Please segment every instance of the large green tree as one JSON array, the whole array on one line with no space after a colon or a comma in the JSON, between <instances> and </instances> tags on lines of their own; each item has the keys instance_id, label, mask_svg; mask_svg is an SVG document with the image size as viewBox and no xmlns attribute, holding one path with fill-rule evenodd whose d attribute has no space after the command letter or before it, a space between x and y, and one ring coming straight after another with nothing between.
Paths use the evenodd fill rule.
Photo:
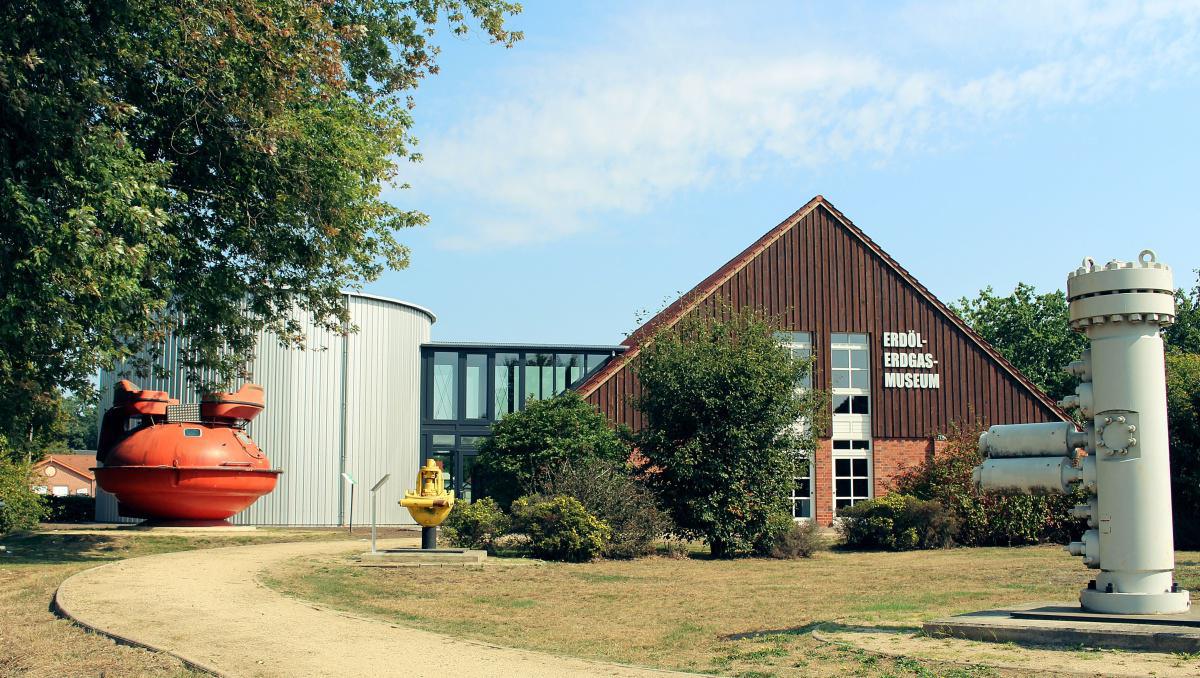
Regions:
<instances>
[{"instance_id":1,"label":"large green tree","mask_svg":"<svg viewBox=\"0 0 1200 678\"><path fill-rule=\"evenodd\" d=\"M410 134L413 87L436 67L435 27L460 35L476 24L490 40L509 46L522 36L503 25L521 6L500 0L14 0L0 4L0 320L0 430L10 442L36 439L36 429L56 414L55 391L86 392L97 368L131 356L169 331L186 338L185 363L226 381L240 372L261 329L269 329L291 344L302 341L291 311L307 308L324 327L338 328L347 320L339 292L406 265L409 251L396 239L397 230L426 222L425 214L384 201L380 193L395 177L398 161L417 159Z\"/></svg>"},{"instance_id":2,"label":"large green tree","mask_svg":"<svg viewBox=\"0 0 1200 678\"><path fill-rule=\"evenodd\" d=\"M955 312L1041 389L1056 400L1073 393L1078 380L1062 371L1068 363L1078 358L1087 345L1086 337L1070 329L1066 295L1061 291L1040 294L1030 285L1020 282L1010 295L1000 296L989 286L972 299L962 298L951 306Z\"/></svg>"},{"instance_id":3,"label":"large green tree","mask_svg":"<svg viewBox=\"0 0 1200 678\"><path fill-rule=\"evenodd\" d=\"M787 496L795 478L806 474L806 451L813 450L827 418L828 400L824 393L797 386L811 368L811 359L796 358L777 336L771 321L752 310L725 310L712 317L695 314L656 334L638 356L635 368L642 390L635 404L645 417L644 427L635 435L648 481L684 533L705 539L715 557L769 549L778 534L792 525Z\"/></svg>"}]
</instances>

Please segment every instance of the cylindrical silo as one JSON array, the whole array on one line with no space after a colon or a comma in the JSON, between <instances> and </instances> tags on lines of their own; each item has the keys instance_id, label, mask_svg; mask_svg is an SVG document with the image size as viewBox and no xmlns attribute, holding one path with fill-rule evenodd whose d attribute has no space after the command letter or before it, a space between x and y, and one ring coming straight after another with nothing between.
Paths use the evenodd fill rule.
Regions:
<instances>
[{"instance_id":1,"label":"cylindrical silo","mask_svg":"<svg viewBox=\"0 0 1200 678\"><path fill-rule=\"evenodd\" d=\"M318 328L304 311L296 311L304 329L306 349L284 348L273 334L263 332L258 339L255 358L250 366L251 380L264 386L266 410L248 426L248 432L277 467L284 470L276 490L231 519L236 524L318 526L346 525L350 515L350 494L342 476L344 472L359 482L354 494L353 521L364 524L371 514L368 488L387 472L403 480L415 477L420 458L420 344L428 342L435 317L431 311L407 302L358 293L346 293L350 322L358 331L347 335ZM155 362L165 377L130 375L123 364L100 374L101 413L110 407L114 382L130 376L144 388L164 390L185 404L199 402L199 395L189 384L179 362L180 339L170 336L161 347ZM406 484L394 482L385 485L378 499L378 519L381 524L413 524L410 516L397 503ZM98 489L96 520L134 522L118 517L114 497Z\"/></svg>"}]
</instances>

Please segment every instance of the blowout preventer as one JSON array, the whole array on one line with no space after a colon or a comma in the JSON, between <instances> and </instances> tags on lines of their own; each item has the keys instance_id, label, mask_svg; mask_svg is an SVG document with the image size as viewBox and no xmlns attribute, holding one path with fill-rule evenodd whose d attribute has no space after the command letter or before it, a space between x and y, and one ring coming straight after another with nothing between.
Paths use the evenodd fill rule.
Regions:
<instances>
[{"instance_id":1,"label":"blowout preventer","mask_svg":"<svg viewBox=\"0 0 1200 678\"><path fill-rule=\"evenodd\" d=\"M417 489L406 491L404 497L399 503L409 511L415 521L422 526L422 549L435 549L437 528L446 518L452 509L455 501L454 493L445 487L445 475L434 459L427 459L425 465L417 471Z\"/></svg>"},{"instance_id":2,"label":"blowout preventer","mask_svg":"<svg viewBox=\"0 0 1200 678\"><path fill-rule=\"evenodd\" d=\"M1087 520L1089 530L1065 548L1099 573L1079 597L1084 610L1116 614L1174 614L1189 611L1190 595L1175 582L1163 343L1158 333L1175 319L1172 272L1149 250L1142 251L1136 262L1111 261L1100 267L1089 257L1068 277L1067 288L1071 329L1087 335L1091 347L1064 369L1082 380L1074 395L1062 399L1060 406L1079 409L1084 425L1061 422L993 426L980 437L979 446L986 459L974 471L975 482L984 489L1039 490L1065 492L1081 485L1089 499L1074 508L1072 515Z\"/></svg>"}]
</instances>

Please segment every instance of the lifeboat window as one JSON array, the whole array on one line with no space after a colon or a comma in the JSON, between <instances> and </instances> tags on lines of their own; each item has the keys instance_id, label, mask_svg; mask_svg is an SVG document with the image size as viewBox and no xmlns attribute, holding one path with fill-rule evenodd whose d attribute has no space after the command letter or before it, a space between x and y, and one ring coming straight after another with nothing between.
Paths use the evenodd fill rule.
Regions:
<instances>
[{"instance_id":1,"label":"lifeboat window","mask_svg":"<svg viewBox=\"0 0 1200 678\"><path fill-rule=\"evenodd\" d=\"M132 416L127 419L124 426L124 430L127 432L139 428L142 424L142 418L139 416Z\"/></svg>"},{"instance_id":2,"label":"lifeboat window","mask_svg":"<svg viewBox=\"0 0 1200 678\"><path fill-rule=\"evenodd\" d=\"M201 429L195 428L188 428L184 429L184 433L185 437L201 437Z\"/></svg>"}]
</instances>

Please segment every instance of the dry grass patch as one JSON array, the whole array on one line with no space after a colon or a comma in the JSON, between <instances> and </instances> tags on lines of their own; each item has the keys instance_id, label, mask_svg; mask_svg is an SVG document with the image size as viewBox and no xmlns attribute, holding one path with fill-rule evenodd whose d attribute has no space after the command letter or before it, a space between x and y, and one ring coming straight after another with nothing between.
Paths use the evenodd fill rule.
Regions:
<instances>
[{"instance_id":1,"label":"dry grass patch","mask_svg":"<svg viewBox=\"0 0 1200 678\"><path fill-rule=\"evenodd\" d=\"M268 584L290 595L440 632L506 645L603 660L734 675L993 675L992 668L942 665L933 674L920 662L882 658L848 646L822 644L811 637L812 629L873 625L915 632L923 621L939 616L1039 600L1072 600L1092 574L1058 546L1026 548L990 548L898 553L826 553L803 561L667 559L531 566L495 558L485 570L358 568L350 558L299 559L269 578ZM1182 583L1200 586L1197 553L1180 554Z\"/></svg>"},{"instance_id":2,"label":"dry grass patch","mask_svg":"<svg viewBox=\"0 0 1200 678\"><path fill-rule=\"evenodd\" d=\"M107 638L86 631L66 620L56 617L49 609L53 594L59 583L74 573L113 560L165 552L272 542L340 538L334 533L264 530L232 536L167 536L109 530L84 531L80 530L12 535L0 541L7 548L7 555L0 555L0 676L197 676L171 656L116 644Z\"/></svg>"}]
</instances>

